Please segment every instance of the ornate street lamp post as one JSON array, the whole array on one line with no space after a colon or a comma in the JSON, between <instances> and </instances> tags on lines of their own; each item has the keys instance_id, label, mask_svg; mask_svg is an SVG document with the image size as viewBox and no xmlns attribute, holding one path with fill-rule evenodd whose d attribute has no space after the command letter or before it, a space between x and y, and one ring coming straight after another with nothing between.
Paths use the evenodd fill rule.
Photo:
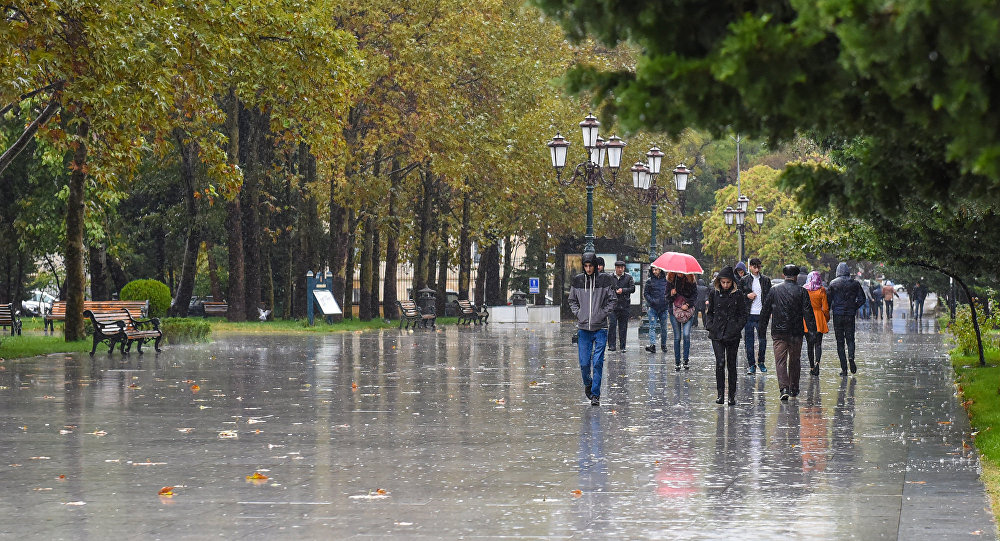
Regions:
<instances>
[{"instance_id":1,"label":"ornate street lamp post","mask_svg":"<svg viewBox=\"0 0 1000 541\"><path fill-rule=\"evenodd\" d=\"M587 160L576 165L572 177L568 176L566 181L562 181L561 172L565 166L568 148L570 143L558 133L547 145L550 149L552 164L557 173L557 181L564 186L569 186L579 179L585 182L587 190L587 216L585 252L594 252L593 207L593 190L599 183L609 188L615 183L618 170L620 166L622 153L626 143L615 135L606 141L599 136L599 121L590 113L580 124ZM603 172L605 157L611 172L611 179L606 178Z\"/></svg>"},{"instance_id":2,"label":"ornate street lamp post","mask_svg":"<svg viewBox=\"0 0 1000 541\"><path fill-rule=\"evenodd\" d=\"M727 206L724 212L725 223L730 233L737 232L739 240L739 250L738 261L743 261L745 256L745 238L747 230L755 234L761 233L764 216L767 212L765 208L759 205L754 210L754 223L746 223L746 216L750 201L749 197L741 193L740 161L740 146L741 138L738 134L735 138L731 137L736 143L737 179L737 189L738 195L735 209L731 206Z\"/></svg>"}]
</instances>

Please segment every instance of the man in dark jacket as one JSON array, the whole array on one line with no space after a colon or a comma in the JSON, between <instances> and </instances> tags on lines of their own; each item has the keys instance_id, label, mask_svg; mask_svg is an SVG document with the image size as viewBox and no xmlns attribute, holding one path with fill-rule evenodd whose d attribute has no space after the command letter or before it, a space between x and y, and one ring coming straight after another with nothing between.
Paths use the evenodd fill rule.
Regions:
<instances>
[{"instance_id":1,"label":"man in dark jacket","mask_svg":"<svg viewBox=\"0 0 1000 541\"><path fill-rule=\"evenodd\" d=\"M915 318L918 319L922 319L923 309L924 304L927 294L927 288L918 281L917 280L910 294L913 300L913 307L912 311Z\"/></svg>"},{"instance_id":2,"label":"man in dark jacket","mask_svg":"<svg viewBox=\"0 0 1000 541\"><path fill-rule=\"evenodd\" d=\"M840 262L836 272L837 276L830 284L828 291L828 296L837 345L838 354L842 370L840 376L846 376L849 364L851 374L856 373L857 369L855 362L855 315L857 311L867 300L861 284L851 276L849 265L845 262ZM845 341L847 350L845 356Z\"/></svg>"},{"instance_id":3,"label":"man in dark jacket","mask_svg":"<svg viewBox=\"0 0 1000 541\"><path fill-rule=\"evenodd\" d=\"M594 253L584 253L582 260L584 272L577 275L573 278L568 301L572 312L578 319L578 356L586 395L593 406L600 406L600 394L605 348L607 341L608 316L615 308L616 300L611 276L597 272L596 257Z\"/></svg>"},{"instance_id":4,"label":"man in dark jacket","mask_svg":"<svg viewBox=\"0 0 1000 541\"><path fill-rule=\"evenodd\" d=\"M807 290L796 284L799 268L794 265L787 265L783 268L784 282L770 289L769 293L765 296L760 316L760 331L764 333L770 319L776 367L780 391L780 399L784 401L798 395L801 365L801 350L803 339L803 320L808 333L817 333L815 317Z\"/></svg>"},{"instance_id":5,"label":"man in dark jacket","mask_svg":"<svg viewBox=\"0 0 1000 541\"><path fill-rule=\"evenodd\" d=\"M616 303L615 308L610 314L608 346L607 351L616 351L616 338L622 352L626 351L626 341L627 325L629 317L629 310L631 303L631 296L635 289L634 281L631 275L625 271L626 262L620 260L615 262L615 272L611 276L613 283L613 288L616 295Z\"/></svg>"},{"instance_id":6,"label":"man in dark jacket","mask_svg":"<svg viewBox=\"0 0 1000 541\"><path fill-rule=\"evenodd\" d=\"M661 269L651 266L649 270L649 277L645 283L643 291L644 298L647 304L647 315L649 319L649 329L648 334L649 344L645 349L652 354L656 352L656 329L659 329L661 350L666 350L666 343L667 325L669 321L669 313L670 305L667 299L668 286L665 273Z\"/></svg>"},{"instance_id":7,"label":"man in dark jacket","mask_svg":"<svg viewBox=\"0 0 1000 541\"><path fill-rule=\"evenodd\" d=\"M763 301L771 287L771 279L761 272L762 263L760 259L755 257L750 259L750 274L746 275L737 284L748 299L747 305L749 314L744 331L744 337L748 367L747 374L754 374L759 367L760 372L767 372L764 360L766 348L766 329L758 326ZM755 342L755 332L758 336Z\"/></svg>"},{"instance_id":8,"label":"man in dark jacket","mask_svg":"<svg viewBox=\"0 0 1000 541\"><path fill-rule=\"evenodd\" d=\"M708 305L708 298L711 290L704 280L699 278L697 282L697 297L695 303L695 314L693 318L694 321L693 326L698 327L698 316L701 315L702 324L706 325L707 330L707 321L706 317Z\"/></svg>"}]
</instances>

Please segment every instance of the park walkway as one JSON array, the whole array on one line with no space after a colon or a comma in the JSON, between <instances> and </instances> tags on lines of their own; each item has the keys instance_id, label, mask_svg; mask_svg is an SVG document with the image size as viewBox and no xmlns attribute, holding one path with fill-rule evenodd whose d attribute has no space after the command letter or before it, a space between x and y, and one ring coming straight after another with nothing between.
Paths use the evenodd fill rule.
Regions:
<instances>
[{"instance_id":1,"label":"park walkway","mask_svg":"<svg viewBox=\"0 0 1000 541\"><path fill-rule=\"evenodd\" d=\"M931 325L899 320L859 324L859 375L841 380L832 335L827 336L821 377L803 380L803 395L781 404L774 375L740 376L738 406L717 406L709 344L703 331L695 330L690 371L674 372L672 356L642 352L632 329L628 353L609 353L602 406L592 408L583 396L570 325L460 327L404 333L393 330L326 335L228 336L206 346L177 346L120 364L120 356L57 355L0 364L0 444L5 458L0 475L0 536L39 539L239 539L443 538L702 539L995 539L995 527L980 480L968 420L957 400L943 340ZM157 495L164 486L174 486L172 497ZM269 479L248 481L256 471Z\"/></svg>"}]
</instances>

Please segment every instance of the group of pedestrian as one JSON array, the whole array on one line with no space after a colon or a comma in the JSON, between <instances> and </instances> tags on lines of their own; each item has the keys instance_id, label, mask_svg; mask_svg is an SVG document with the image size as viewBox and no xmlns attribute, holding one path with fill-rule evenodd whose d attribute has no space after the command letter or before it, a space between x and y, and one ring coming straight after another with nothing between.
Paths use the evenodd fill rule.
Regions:
<instances>
[{"instance_id":1,"label":"group of pedestrian","mask_svg":"<svg viewBox=\"0 0 1000 541\"><path fill-rule=\"evenodd\" d=\"M749 273L742 262L721 268L707 294L704 322L715 356L717 403L732 405L736 404L737 362L740 338L745 339L748 373L765 372L766 331L770 326L780 398L783 402L799 395L802 345L806 342L811 376L819 376L823 335L827 334L832 319L842 377L858 372L855 357L855 314L868 300L865 289L851 274L847 262L838 264L835 279L825 288L821 272L815 270L800 278L804 272L796 264L783 267L783 282L772 287L770 279L761 273L762 264L758 257L749 260ZM599 406L605 349L624 351L630 298L635 289L634 279L625 271L625 263L617 260L614 274L604 274L594 253L584 253L583 272L573 278L568 303L577 320L578 353L585 394L594 406ZM666 351L666 326L669 321L673 332L675 370L689 369L690 333L700 301L696 275L668 272L652 266L644 290L650 321L648 352L655 353L658 326L660 349Z\"/></svg>"}]
</instances>

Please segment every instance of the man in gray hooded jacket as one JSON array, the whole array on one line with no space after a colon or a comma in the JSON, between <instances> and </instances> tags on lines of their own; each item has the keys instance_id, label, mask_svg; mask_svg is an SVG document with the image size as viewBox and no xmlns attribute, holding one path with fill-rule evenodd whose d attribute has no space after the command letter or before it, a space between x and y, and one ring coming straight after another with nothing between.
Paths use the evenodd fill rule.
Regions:
<instances>
[{"instance_id":1,"label":"man in gray hooded jacket","mask_svg":"<svg viewBox=\"0 0 1000 541\"><path fill-rule=\"evenodd\" d=\"M597 272L596 258L595 253L583 253L582 261L584 272L573 277L569 297L569 306L578 320L578 353L585 393L593 406L600 406L600 391L608 329L608 316L614 310L616 303L616 295L613 288L614 283L610 275Z\"/></svg>"},{"instance_id":2,"label":"man in gray hooded jacket","mask_svg":"<svg viewBox=\"0 0 1000 541\"><path fill-rule=\"evenodd\" d=\"M857 369L855 361L855 314L860 307L868 301L860 283L852 277L849 267L846 262L840 262L836 272L837 276L830 284L828 291L828 297L834 328L837 345L838 354L842 370L839 375L843 377L847 375L848 365L852 374L856 373Z\"/></svg>"}]
</instances>

